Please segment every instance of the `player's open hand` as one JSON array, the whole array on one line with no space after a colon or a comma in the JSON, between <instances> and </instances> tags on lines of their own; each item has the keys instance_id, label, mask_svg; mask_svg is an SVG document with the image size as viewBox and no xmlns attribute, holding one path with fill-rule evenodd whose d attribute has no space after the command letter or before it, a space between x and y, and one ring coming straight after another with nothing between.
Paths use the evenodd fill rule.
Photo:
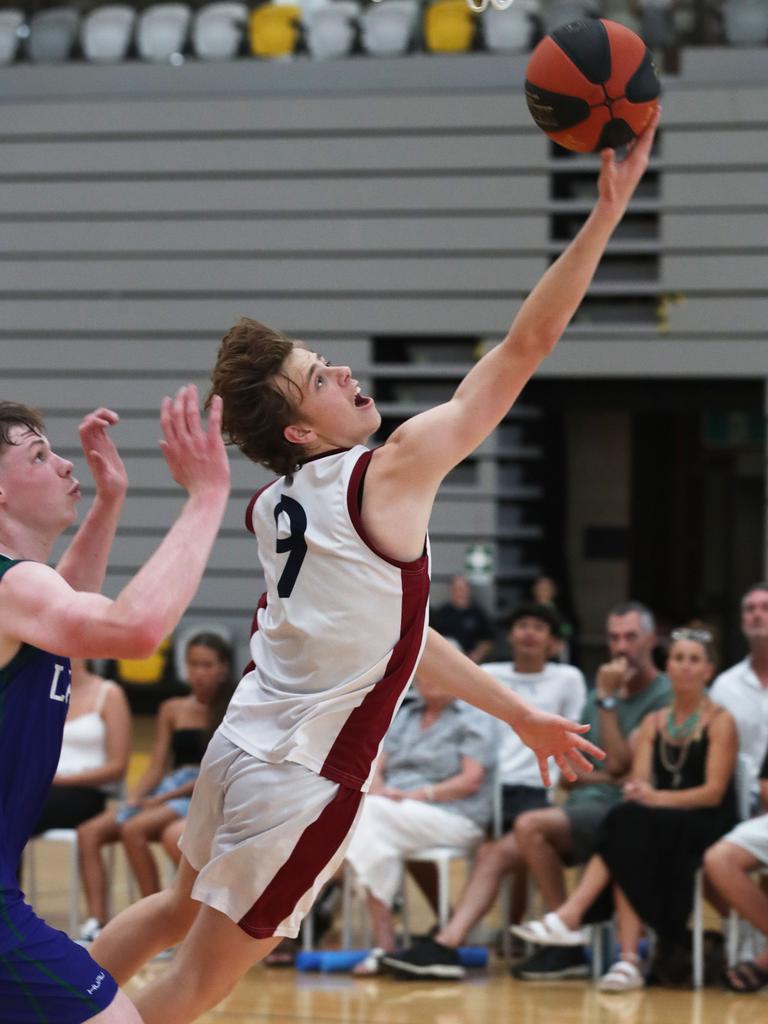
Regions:
<instances>
[{"instance_id":1,"label":"player's open hand","mask_svg":"<svg viewBox=\"0 0 768 1024\"><path fill-rule=\"evenodd\" d=\"M86 460L95 483L97 496L107 502L121 502L125 496L128 484L128 476L123 462L108 432L109 428L119 422L119 417L114 411L101 407L88 414L79 425L79 435Z\"/></svg>"},{"instance_id":2,"label":"player's open hand","mask_svg":"<svg viewBox=\"0 0 768 1024\"><path fill-rule=\"evenodd\" d=\"M567 781L576 781L579 772L593 771L593 764L584 756L587 754L600 761L607 755L584 737L590 726L580 724L563 717L544 712L532 708L520 722L516 722L514 727L520 738L535 752L544 786L550 786L548 759L552 756Z\"/></svg>"},{"instance_id":3,"label":"player's open hand","mask_svg":"<svg viewBox=\"0 0 768 1024\"><path fill-rule=\"evenodd\" d=\"M207 493L228 493L230 482L230 467L221 432L222 402L220 396L213 396L209 412L207 428L202 424L198 401L197 388L193 385L187 385L179 389L174 399L165 397L161 410L161 424L164 436L160 445L174 480L187 490L190 495L201 495Z\"/></svg>"},{"instance_id":4,"label":"player's open hand","mask_svg":"<svg viewBox=\"0 0 768 1024\"><path fill-rule=\"evenodd\" d=\"M598 183L598 188L601 204L615 209L619 216L623 215L636 188L647 168L653 143L661 112L658 108L644 131L628 146L625 158L619 163L613 149L601 150L601 168Z\"/></svg>"}]
</instances>

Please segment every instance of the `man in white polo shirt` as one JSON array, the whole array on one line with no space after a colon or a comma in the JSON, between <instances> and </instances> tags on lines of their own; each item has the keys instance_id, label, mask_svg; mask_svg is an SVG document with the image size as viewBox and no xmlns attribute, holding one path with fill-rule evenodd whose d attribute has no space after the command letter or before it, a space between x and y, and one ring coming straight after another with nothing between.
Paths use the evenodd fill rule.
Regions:
<instances>
[{"instance_id":1,"label":"man in white polo shirt","mask_svg":"<svg viewBox=\"0 0 768 1024\"><path fill-rule=\"evenodd\" d=\"M505 834L498 840L484 843L477 851L474 869L450 921L432 938L423 939L408 949L385 955L381 962L383 969L404 978L461 978L465 972L459 961L457 949L494 902L505 873L515 870L512 916L517 922L524 913L527 890L524 860L520 857L512 829L518 813L550 805L549 791L543 787L535 758L510 728L500 725L497 731L499 778L502 784L502 826ZM509 620L508 635L513 661L483 664L483 669L538 708L575 720L579 719L586 697L586 686L582 672L573 666L549 661L559 650L561 643L561 621L552 606L531 603L518 606ZM552 785L558 778L552 775Z\"/></svg>"},{"instance_id":2,"label":"man in white polo shirt","mask_svg":"<svg viewBox=\"0 0 768 1024\"><path fill-rule=\"evenodd\" d=\"M742 599L742 631L750 649L747 657L719 675L712 684L710 695L713 700L726 708L735 718L739 736L739 751L748 759L753 799L757 802L759 791L758 774L768 747L768 582L762 580L748 589Z\"/></svg>"}]
</instances>

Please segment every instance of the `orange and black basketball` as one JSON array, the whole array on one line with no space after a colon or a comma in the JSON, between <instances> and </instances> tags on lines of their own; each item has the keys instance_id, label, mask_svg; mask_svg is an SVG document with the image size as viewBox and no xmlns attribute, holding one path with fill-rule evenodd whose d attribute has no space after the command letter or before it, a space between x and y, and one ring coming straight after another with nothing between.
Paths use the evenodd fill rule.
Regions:
<instances>
[{"instance_id":1,"label":"orange and black basketball","mask_svg":"<svg viewBox=\"0 0 768 1024\"><path fill-rule=\"evenodd\" d=\"M567 149L588 152L625 145L642 132L657 108L660 85L650 52L640 38L624 25L605 19L588 19L568 23L558 28L540 42L533 52L527 67L525 88L528 107L537 125L552 139Z\"/></svg>"}]
</instances>

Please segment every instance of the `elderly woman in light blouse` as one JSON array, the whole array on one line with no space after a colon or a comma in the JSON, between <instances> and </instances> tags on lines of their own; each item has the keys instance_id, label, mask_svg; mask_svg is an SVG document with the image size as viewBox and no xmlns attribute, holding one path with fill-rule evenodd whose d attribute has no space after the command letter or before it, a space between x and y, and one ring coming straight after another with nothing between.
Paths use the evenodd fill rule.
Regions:
<instances>
[{"instance_id":1,"label":"elderly woman in light blouse","mask_svg":"<svg viewBox=\"0 0 768 1024\"><path fill-rule=\"evenodd\" d=\"M417 699L403 704L387 736L377 771L345 858L367 893L376 947L375 954L361 965L356 973L376 973L378 954L395 950L395 939L392 905L401 885L403 861L422 850L437 846L474 848L484 836L492 811L491 781L494 758L493 721L477 710L456 700L416 678Z\"/></svg>"}]
</instances>

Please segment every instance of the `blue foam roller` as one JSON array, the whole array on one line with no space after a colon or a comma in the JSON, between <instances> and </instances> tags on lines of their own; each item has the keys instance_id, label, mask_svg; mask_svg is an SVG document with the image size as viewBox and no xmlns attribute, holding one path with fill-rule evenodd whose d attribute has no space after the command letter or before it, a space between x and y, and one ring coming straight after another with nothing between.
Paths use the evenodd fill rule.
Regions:
<instances>
[{"instance_id":1,"label":"blue foam roller","mask_svg":"<svg viewBox=\"0 0 768 1024\"><path fill-rule=\"evenodd\" d=\"M488 960L488 949L484 946L463 946L458 949L459 958L462 966L470 968L477 968L487 966Z\"/></svg>"}]
</instances>

